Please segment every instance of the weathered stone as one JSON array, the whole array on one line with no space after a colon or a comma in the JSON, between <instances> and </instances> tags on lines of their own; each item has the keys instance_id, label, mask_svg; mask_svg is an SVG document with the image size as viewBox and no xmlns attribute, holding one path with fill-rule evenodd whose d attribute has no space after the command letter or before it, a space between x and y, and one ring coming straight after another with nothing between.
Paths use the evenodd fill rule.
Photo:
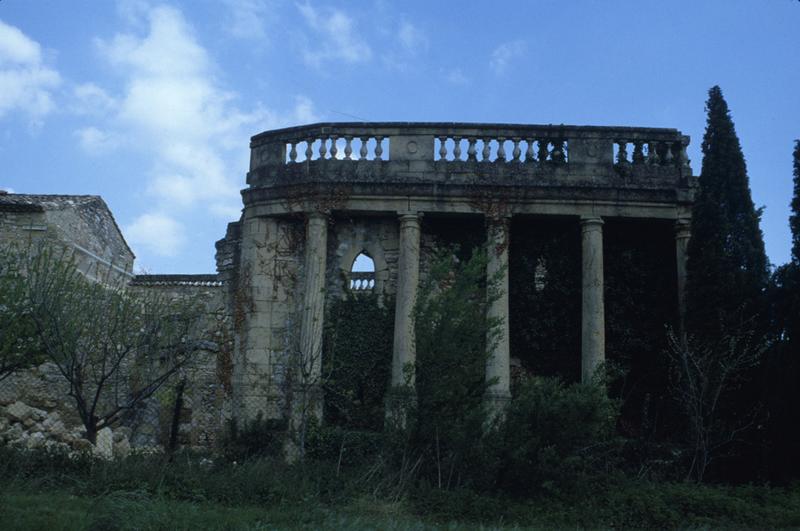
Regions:
<instances>
[{"instance_id":1,"label":"weathered stone","mask_svg":"<svg viewBox=\"0 0 800 531\"><path fill-rule=\"evenodd\" d=\"M105 459L113 459L113 433L111 428L107 427L98 431L96 435L96 439L94 447L94 454L98 457Z\"/></svg>"},{"instance_id":2,"label":"weathered stone","mask_svg":"<svg viewBox=\"0 0 800 531\"><path fill-rule=\"evenodd\" d=\"M63 440L63 439L69 435L69 434L63 422L59 420L54 421L48 426L47 431L53 436Z\"/></svg>"},{"instance_id":3,"label":"weathered stone","mask_svg":"<svg viewBox=\"0 0 800 531\"><path fill-rule=\"evenodd\" d=\"M23 436L24 430L20 424L12 424L4 433L6 440L11 441L21 438Z\"/></svg>"},{"instance_id":4,"label":"weathered stone","mask_svg":"<svg viewBox=\"0 0 800 531\"><path fill-rule=\"evenodd\" d=\"M44 446L46 439L45 435L41 432L37 432L29 435L26 439L26 447L29 449L33 449L38 448Z\"/></svg>"},{"instance_id":5,"label":"weathered stone","mask_svg":"<svg viewBox=\"0 0 800 531\"><path fill-rule=\"evenodd\" d=\"M119 426L114 429L114 442L124 439L130 439L132 432L131 428L126 426Z\"/></svg>"},{"instance_id":6,"label":"weathered stone","mask_svg":"<svg viewBox=\"0 0 800 531\"><path fill-rule=\"evenodd\" d=\"M129 441L127 437L123 437L118 440L114 441L113 450L113 457L119 459L123 459L129 456L131 451L131 446Z\"/></svg>"},{"instance_id":7,"label":"weathered stone","mask_svg":"<svg viewBox=\"0 0 800 531\"><path fill-rule=\"evenodd\" d=\"M581 219L582 231L582 340L581 344L582 362L582 382L590 382L595 376L596 370L605 360L604 284L603 277L603 235L602 230L603 220L597 217L590 217Z\"/></svg>"},{"instance_id":8,"label":"weathered stone","mask_svg":"<svg viewBox=\"0 0 800 531\"><path fill-rule=\"evenodd\" d=\"M32 419L35 421L43 419L47 412L34 408L20 401L16 401L5 408L6 415L11 419L17 421L22 422L28 419Z\"/></svg>"},{"instance_id":9,"label":"weathered stone","mask_svg":"<svg viewBox=\"0 0 800 531\"><path fill-rule=\"evenodd\" d=\"M91 442L86 439L82 438L75 438L70 444L71 447L80 452L90 452L88 451L94 452L95 446Z\"/></svg>"}]
</instances>

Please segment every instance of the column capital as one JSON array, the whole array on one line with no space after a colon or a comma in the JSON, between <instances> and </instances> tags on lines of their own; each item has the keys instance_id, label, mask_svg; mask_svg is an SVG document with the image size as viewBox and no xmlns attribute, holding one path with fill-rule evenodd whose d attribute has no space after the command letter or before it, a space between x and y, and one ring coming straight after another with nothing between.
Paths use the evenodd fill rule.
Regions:
<instances>
[{"instance_id":1,"label":"column capital","mask_svg":"<svg viewBox=\"0 0 800 531\"><path fill-rule=\"evenodd\" d=\"M398 218L401 224L401 225L408 224L418 224L421 219L423 214L421 212L407 211L398 211Z\"/></svg>"},{"instance_id":2,"label":"column capital","mask_svg":"<svg viewBox=\"0 0 800 531\"><path fill-rule=\"evenodd\" d=\"M603 219L598 216L581 216L580 221L581 226L583 231L594 230L601 230L604 223Z\"/></svg>"},{"instance_id":3,"label":"column capital","mask_svg":"<svg viewBox=\"0 0 800 531\"><path fill-rule=\"evenodd\" d=\"M688 218L679 218L675 220L674 229L676 239L690 238L691 233L691 220Z\"/></svg>"},{"instance_id":4,"label":"column capital","mask_svg":"<svg viewBox=\"0 0 800 531\"><path fill-rule=\"evenodd\" d=\"M500 214L494 213L496 214L485 214L484 216L485 222L487 226L495 226L499 225L506 226L510 223L512 215L511 213L504 213Z\"/></svg>"},{"instance_id":5,"label":"column capital","mask_svg":"<svg viewBox=\"0 0 800 531\"><path fill-rule=\"evenodd\" d=\"M323 222L327 223L328 216L324 213L319 211L313 210L315 211L310 211L305 213L308 222Z\"/></svg>"}]
</instances>

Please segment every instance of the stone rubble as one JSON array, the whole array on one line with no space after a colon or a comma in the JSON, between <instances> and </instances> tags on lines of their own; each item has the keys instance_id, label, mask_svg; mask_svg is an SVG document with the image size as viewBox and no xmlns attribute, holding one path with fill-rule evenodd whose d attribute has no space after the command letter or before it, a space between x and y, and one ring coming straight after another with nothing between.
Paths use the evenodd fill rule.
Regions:
<instances>
[{"instance_id":1,"label":"stone rubble","mask_svg":"<svg viewBox=\"0 0 800 531\"><path fill-rule=\"evenodd\" d=\"M131 445L129 439L131 432L130 428L120 426L114 430L108 426L98 431L95 446L85 438L85 429L81 427L68 427L61 418L60 414L55 411L50 412L30 406L21 401L16 401L4 407L0 407L0 445L23 449L46 449L66 452L70 455L88 453L102 459L126 458L131 452Z\"/></svg>"}]
</instances>

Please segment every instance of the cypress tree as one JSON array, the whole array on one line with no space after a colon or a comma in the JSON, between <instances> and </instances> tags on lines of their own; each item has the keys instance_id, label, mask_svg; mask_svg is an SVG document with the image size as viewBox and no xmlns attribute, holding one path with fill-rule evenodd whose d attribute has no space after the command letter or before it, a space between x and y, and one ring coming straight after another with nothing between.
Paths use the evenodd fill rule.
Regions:
<instances>
[{"instance_id":1,"label":"cypress tree","mask_svg":"<svg viewBox=\"0 0 800 531\"><path fill-rule=\"evenodd\" d=\"M800 412L800 140L796 140L793 156L794 168L794 188L789 221L792 237L792 252L790 262L779 267L774 274L770 299L774 340L765 374L764 394L769 413L767 425L767 471L771 480L786 481L800 477L800 459L797 449L800 444L800 427L796 421Z\"/></svg>"},{"instance_id":2,"label":"cypress tree","mask_svg":"<svg viewBox=\"0 0 800 531\"><path fill-rule=\"evenodd\" d=\"M790 227L792 235L792 262L796 267L800 267L800 140L796 140L793 154L794 178L794 187L793 198L791 204Z\"/></svg>"},{"instance_id":3,"label":"cypress tree","mask_svg":"<svg viewBox=\"0 0 800 531\"><path fill-rule=\"evenodd\" d=\"M762 233L759 227L760 211L756 210L752 201L744 157L727 104L719 87L715 86L710 89L706 105L707 125L702 144L703 157L699 192L693 209L692 234L688 248L687 313L687 330L702 340L718 341L724 334L741 330L743 325L752 326L764 311L764 293L769 277Z\"/></svg>"}]
</instances>

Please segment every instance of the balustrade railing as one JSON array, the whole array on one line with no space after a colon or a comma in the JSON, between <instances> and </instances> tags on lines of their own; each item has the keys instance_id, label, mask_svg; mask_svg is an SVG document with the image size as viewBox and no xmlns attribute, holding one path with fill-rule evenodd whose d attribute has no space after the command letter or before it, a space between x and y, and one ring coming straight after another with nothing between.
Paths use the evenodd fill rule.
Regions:
<instances>
[{"instance_id":1,"label":"balustrade railing","mask_svg":"<svg viewBox=\"0 0 800 531\"><path fill-rule=\"evenodd\" d=\"M606 165L623 169L628 166L638 166L688 168L686 149L690 139L674 129L578 126L428 123L328 123L268 131L252 138L252 169L269 165L291 165L318 161L363 162L425 161L440 164L514 164L523 167L535 167L580 164Z\"/></svg>"},{"instance_id":2,"label":"balustrade railing","mask_svg":"<svg viewBox=\"0 0 800 531\"><path fill-rule=\"evenodd\" d=\"M375 283L375 272L351 272L349 287L351 291L364 293L366 292L370 292L374 289Z\"/></svg>"}]
</instances>

